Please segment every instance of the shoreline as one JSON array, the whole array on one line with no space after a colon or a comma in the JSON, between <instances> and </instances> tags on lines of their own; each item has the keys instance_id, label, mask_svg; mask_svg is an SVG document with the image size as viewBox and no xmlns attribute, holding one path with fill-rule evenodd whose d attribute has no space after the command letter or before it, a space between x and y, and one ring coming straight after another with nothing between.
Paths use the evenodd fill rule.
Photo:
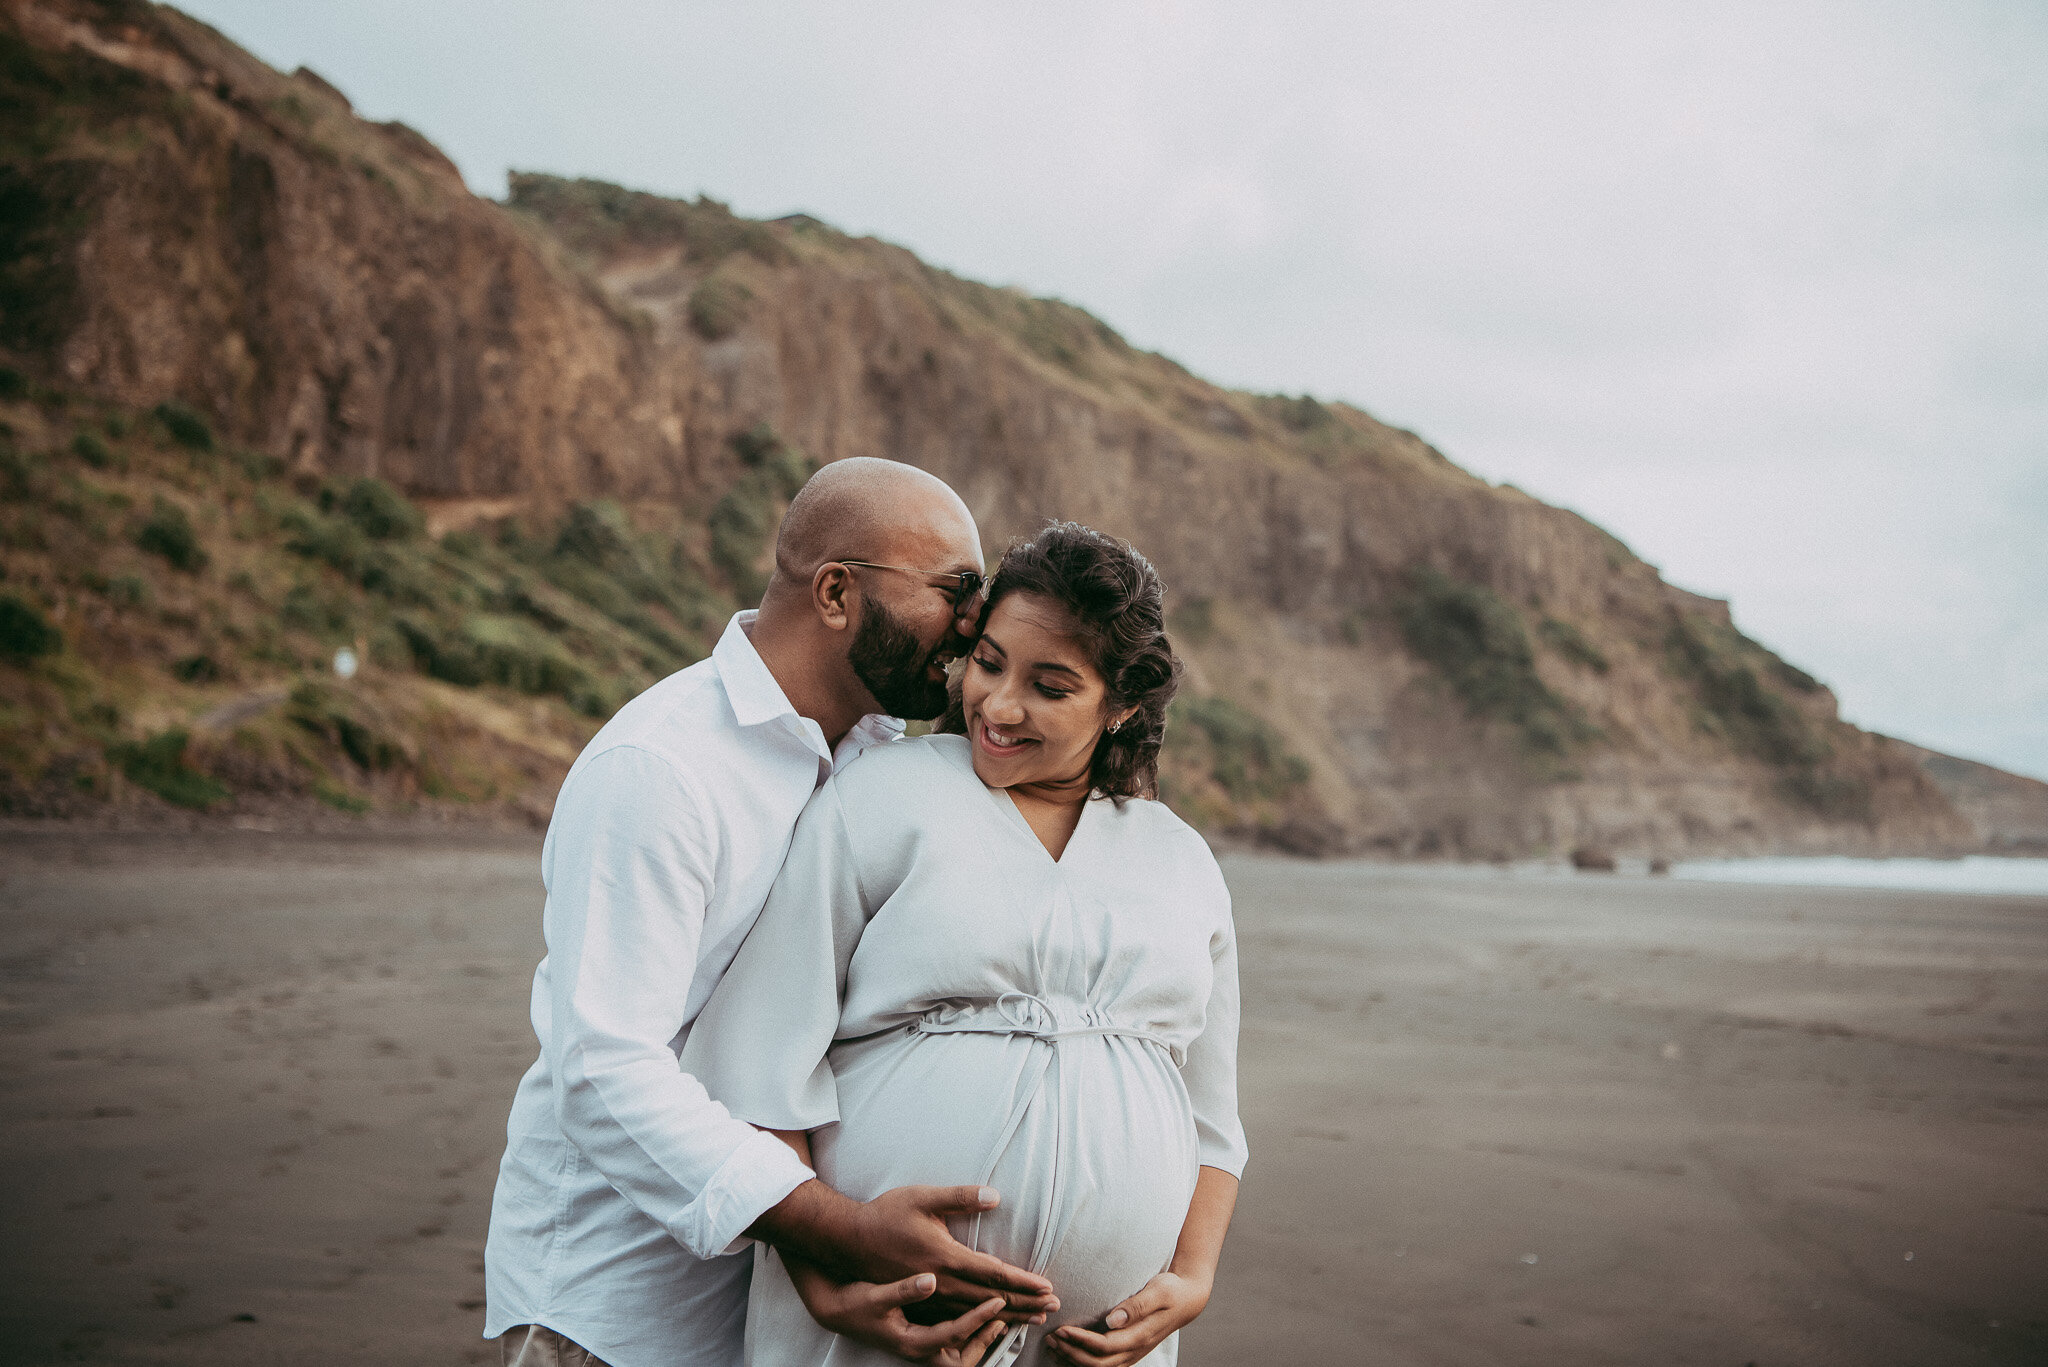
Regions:
<instances>
[{"instance_id":1,"label":"shoreline","mask_svg":"<svg viewBox=\"0 0 2048 1367\"><path fill-rule=\"evenodd\" d=\"M1644 859L1619 858L1613 870L1581 870L1565 858L1488 861L1389 858L1354 855L1316 857L1210 839L1220 860L1353 870L1362 876L1535 883L1596 887L1606 883L1678 883L1823 891L1888 891L1974 897L2048 897L2048 857L2004 854L1869 857L1832 855L1710 857L1678 861L1658 873ZM508 820L447 821L393 820L333 813L333 819L294 824L208 821L108 828L74 821L0 820L0 853L41 851L79 863L98 864L163 858L186 863L224 857L271 862L280 858L318 859L321 847L358 852L377 848L528 853L537 862L546 827Z\"/></svg>"},{"instance_id":2,"label":"shoreline","mask_svg":"<svg viewBox=\"0 0 2048 1367\"><path fill-rule=\"evenodd\" d=\"M0 816L0 843L68 838L201 836L218 839L278 837L431 843L435 841L538 842L546 831L550 811L539 806L473 807L425 805L408 812L349 814L318 803L281 804L268 814L214 814L184 810L159 803L137 804L70 816ZM1323 854L1301 854L1228 831L1201 833L1219 857L1400 869L1552 871L1589 877L1664 876L1648 867L1660 859L1674 871L1681 866L1726 863L1835 860L1875 864L1918 862L1957 864L1976 859L2048 863L2048 850L1999 846L1968 850L1898 851L1881 854L1761 845L1740 850L1711 849L1654 858L1640 853L1615 853L1615 870L1576 869L1569 854L1493 859L1339 851Z\"/></svg>"}]
</instances>

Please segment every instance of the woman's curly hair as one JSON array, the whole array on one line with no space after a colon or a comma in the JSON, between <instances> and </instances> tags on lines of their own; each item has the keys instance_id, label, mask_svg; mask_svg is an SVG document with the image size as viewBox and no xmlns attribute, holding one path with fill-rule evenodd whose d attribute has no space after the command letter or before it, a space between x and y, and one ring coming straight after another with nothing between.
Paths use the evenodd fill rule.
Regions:
<instances>
[{"instance_id":1,"label":"woman's curly hair","mask_svg":"<svg viewBox=\"0 0 2048 1367\"><path fill-rule=\"evenodd\" d=\"M1010 546L994 573L980 619L983 625L997 602L1013 593L1033 593L1061 606L1077 626L1079 636L1107 686L1106 713L1137 709L1115 732L1104 731L1095 747L1090 768L1091 794L1119 799L1156 796L1158 757L1165 730L1167 709L1179 686L1182 668L1165 632L1163 603L1164 585L1152 563L1128 543L1071 521L1052 521L1030 539ZM961 688L956 682L947 714L936 729L942 733L965 734Z\"/></svg>"}]
</instances>

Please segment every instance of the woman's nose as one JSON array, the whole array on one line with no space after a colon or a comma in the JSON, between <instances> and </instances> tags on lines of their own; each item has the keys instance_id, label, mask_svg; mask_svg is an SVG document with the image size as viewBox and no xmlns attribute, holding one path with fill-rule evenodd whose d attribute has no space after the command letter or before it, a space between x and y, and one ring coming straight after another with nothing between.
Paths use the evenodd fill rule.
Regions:
<instances>
[{"instance_id":1,"label":"woman's nose","mask_svg":"<svg viewBox=\"0 0 2048 1367\"><path fill-rule=\"evenodd\" d=\"M1024 720L1025 712L1020 691L1004 683L993 689L983 702L981 710L988 719L1000 725L1014 725Z\"/></svg>"}]
</instances>

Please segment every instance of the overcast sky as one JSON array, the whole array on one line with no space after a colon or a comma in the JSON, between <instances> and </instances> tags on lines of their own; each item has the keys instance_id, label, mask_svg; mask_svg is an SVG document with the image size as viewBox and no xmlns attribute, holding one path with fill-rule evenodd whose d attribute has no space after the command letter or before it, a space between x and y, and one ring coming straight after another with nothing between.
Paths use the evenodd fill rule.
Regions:
<instances>
[{"instance_id":1,"label":"overcast sky","mask_svg":"<svg viewBox=\"0 0 2048 1367\"><path fill-rule=\"evenodd\" d=\"M2048 778L2048 78L2048 7L2035 0L1775 0L1771 3L1266 3L1172 0L725 3L541 0L190 0L185 6L279 67L314 66L374 118L403 118L443 146L479 193L501 196L508 167L595 176L669 194L707 193L761 217L797 210L896 241L957 272L1082 303L1130 337L1221 383L1347 399L1425 436L1462 465L1593 517L1686 588L1732 599L1738 624L1835 687L1852 722Z\"/></svg>"}]
</instances>

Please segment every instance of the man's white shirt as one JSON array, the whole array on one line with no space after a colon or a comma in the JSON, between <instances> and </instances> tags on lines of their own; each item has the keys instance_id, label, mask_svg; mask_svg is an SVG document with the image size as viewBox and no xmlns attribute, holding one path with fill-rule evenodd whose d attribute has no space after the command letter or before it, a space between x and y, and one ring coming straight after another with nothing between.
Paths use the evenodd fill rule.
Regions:
<instances>
[{"instance_id":1,"label":"man's white shirt","mask_svg":"<svg viewBox=\"0 0 2048 1367\"><path fill-rule=\"evenodd\" d=\"M871 715L831 750L816 723L797 714L747 638L754 613L735 615L708 659L670 676L627 704L584 749L565 780L543 849L545 955L534 976L531 1015L541 1052L515 1093L486 1246L486 1338L530 1322L556 1330L616 1367L730 1367L740 1361L750 1258L742 1231L813 1174L779 1140L734 1118L677 1064L690 1028L754 921L785 855L798 814L823 780L864 748L899 735L901 722Z\"/></svg>"}]
</instances>

